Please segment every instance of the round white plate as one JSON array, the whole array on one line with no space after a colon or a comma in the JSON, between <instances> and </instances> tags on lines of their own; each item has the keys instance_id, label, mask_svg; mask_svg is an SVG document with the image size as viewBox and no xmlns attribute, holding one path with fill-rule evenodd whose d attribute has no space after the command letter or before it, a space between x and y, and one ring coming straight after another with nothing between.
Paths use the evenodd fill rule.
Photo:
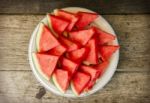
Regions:
<instances>
[{"instance_id":1,"label":"round white plate","mask_svg":"<svg viewBox=\"0 0 150 103\"><path fill-rule=\"evenodd\" d=\"M90 91L86 93L82 93L82 94L78 96L74 95L74 94L70 88L69 88L65 94L62 94L54 85L51 81L48 81L43 78L39 73L35 67L32 59L32 52L35 52L36 50L35 41L36 35L38 28L39 25L37 25L37 26L33 32L30 40L28 52L29 60L30 65L33 72L37 80L48 90L52 92L57 95L68 97L80 97L87 96L96 92L103 88L110 80L112 77L117 67L118 62L119 58L119 50L113 54L113 56L111 57L109 65L104 73L94 86ZM114 35L115 35L115 33L110 24L100 15L99 16L94 22L97 26L98 27L105 31L110 33ZM76 12L80 11L89 12L94 12L92 11L84 8L76 7L66 7L68 8L63 8L64 10L75 13ZM45 23L47 26L47 19L45 16L41 22ZM117 45L118 45L118 41L116 37L116 41L115 39L112 44Z\"/></svg>"}]
</instances>

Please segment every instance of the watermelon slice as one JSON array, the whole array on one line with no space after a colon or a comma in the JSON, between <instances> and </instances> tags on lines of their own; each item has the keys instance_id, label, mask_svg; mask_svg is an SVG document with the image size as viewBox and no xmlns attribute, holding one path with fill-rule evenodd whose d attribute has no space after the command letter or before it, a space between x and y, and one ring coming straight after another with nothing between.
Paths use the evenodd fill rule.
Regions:
<instances>
[{"instance_id":1,"label":"watermelon slice","mask_svg":"<svg viewBox=\"0 0 150 103\"><path fill-rule=\"evenodd\" d=\"M87 86L89 82L91 77L89 77L91 76L82 72L77 72L74 76L71 82L71 86L72 90L76 95L80 95L86 87Z\"/></svg>"},{"instance_id":2,"label":"watermelon slice","mask_svg":"<svg viewBox=\"0 0 150 103\"><path fill-rule=\"evenodd\" d=\"M39 25L39 27L36 38L36 47L38 52L42 52L47 51L59 45L59 43L55 37L54 37L52 33L48 28L47 26L42 23Z\"/></svg>"},{"instance_id":3,"label":"watermelon slice","mask_svg":"<svg viewBox=\"0 0 150 103\"><path fill-rule=\"evenodd\" d=\"M89 47L89 52L86 58L85 59L86 62L90 64L97 64L98 62L98 53L97 48L96 39L95 38L91 38L93 39L89 40L86 46L88 49Z\"/></svg>"},{"instance_id":4,"label":"watermelon slice","mask_svg":"<svg viewBox=\"0 0 150 103\"><path fill-rule=\"evenodd\" d=\"M57 88L63 93L65 93L69 86L69 75L68 71L60 69L56 69L53 74L52 77L54 83Z\"/></svg>"},{"instance_id":5,"label":"watermelon slice","mask_svg":"<svg viewBox=\"0 0 150 103\"><path fill-rule=\"evenodd\" d=\"M104 46L100 46L99 51L102 57L102 60L107 60L111 57L113 53L119 49L119 46L109 45L102 45Z\"/></svg>"},{"instance_id":6,"label":"watermelon slice","mask_svg":"<svg viewBox=\"0 0 150 103\"><path fill-rule=\"evenodd\" d=\"M75 50L79 48L79 45L76 43L75 43L68 39L64 37L60 37L59 40L67 49L68 52L71 51Z\"/></svg>"},{"instance_id":7,"label":"watermelon slice","mask_svg":"<svg viewBox=\"0 0 150 103\"><path fill-rule=\"evenodd\" d=\"M99 73L98 69L93 68L92 66L88 66L82 65L79 70L80 70L85 73L89 74L91 77L91 79L86 88L87 90L91 89L93 85L94 85L99 74Z\"/></svg>"},{"instance_id":8,"label":"watermelon slice","mask_svg":"<svg viewBox=\"0 0 150 103\"><path fill-rule=\"evenodd\" d=\"M36 67L36 68L39 72L45 79L49 80L51 75L52 75L53 72L57 63L59 57L58 56L43 54L37 53L33 53L32 56L34 64Z\"/></svg>"},{"instance_id":9,"label":"watermelon slice","mask_svg":"<svg viewBox=\"0 0 150 103\"><path fill-rule=\"evenodd\" d=\"M89 49L88 51L88 48L84 48L86 47L82 48L69 52L67 56L68 56L68 58L77 63L81 63L84 59L88 53Z\"/></svg>"},{"instance_id":10,"label":"watermelon slice","mask_svg":"<svg viewBox=\"0 0 150 103\"><path fill-rule=\"evenodd\" d=\"M97 42L101 45L112 41L115 40L115 36L111 34L101 30L102 29L96 28L98 27L93 27L95 31L96 36L98 37L98 41L100 42Z\"/></svg>"},{"instance_id":11,"label":"watermelon slice","mask_svg":"<svg viewBox=\"0 0 150 103\"><path fill-rule=\"evenodd\" d=\"M55 15L60 17L70 22L70 23L66 29L67 31L71 31L78 19L78 17L77 17L72 13L62 10L60 10L56 9L55 11L54 9L54 13Z\"/></svg>"},{"instance_id":12,"label":"watermelon slice","mask_svg":"<svg viewBox=\"0 0 150 103\"><path fill-rule=\"evenodd\" d=\"M47 15L49 27L55 32L60 35L61 34L62 34L65 29L66 29L69 24L69 22L59 17L49 14Z\"/></svg>"},{"instance_id":13,"label":"watermelon slice","mask_svg":"<svg viewBox=\"0 0 150 103\"><path fill-rule=\"evenodd\" d=\"M78 67L78 64L64 57L62 58L61 58L60 62L61 60L61 64L63 69L68 71L70 75L71 78L76 71Z\"/></svg>"},{"instance_id":14,"label":"watermelon slice","mask_svg":"<svg viewBox=\"0 0 150 103\"><path fill-rule=\"evenodd\" d=\"M71 40L76 42L82 45L85 45L90 39L93 35L94 33L94 31L91 27L90 29L84 30L74 31L69 33L69 37Z\"/></svg>"},{"instance_id":15,"label":"watermelon slice","mask_svg":"<svg viewBox=\"0 0 150 103\"><path fill-rule=\"evenodd\" d=\"M92 22L97 18L98 18L98 14L96 13L80 12L78 12L77 15L79 19L76 24L76 26L78 29L82 29Z\"/></svg>"},{"instance_id":16,"label":"watermelon slice","mask_svg":"<svg viewBox=\"0 0 150 103\"><path fill-rule=\"evenodd\" d=\"M50 54L58 56L60 56L66 51L66 47L62 46L64 45L60 45L48 51L47 53Z\"/></svg>"}]
</instances>

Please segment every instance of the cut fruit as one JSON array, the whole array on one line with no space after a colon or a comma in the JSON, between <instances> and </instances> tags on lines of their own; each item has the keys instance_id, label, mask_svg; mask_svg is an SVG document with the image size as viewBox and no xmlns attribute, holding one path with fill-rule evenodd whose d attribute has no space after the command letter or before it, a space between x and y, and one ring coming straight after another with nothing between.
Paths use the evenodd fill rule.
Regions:
<instances>
[{"instance_id":1,"label":"cut fruit","mask_svg":"<svg viewBox=\"0 0 150 103\"><path fill-rule=\"evenodd\" d=\"M43 54L37 53L33 53L32 56L34 64L36 67L36 68L43 77L48 80L50 79L50 77L52 74L55 68L59 57L58 56Z\"/></svg>"},{"instance_id":2,"label":"cut fruit","mask_svg":"<svg viewBox=\"0 0 150 103\"><path fill-rule=\"evenodd\" d=\"M79 19L76 24L76 26L78 29L82 29L95 20L98 16L98 14L96 13L80 12L78 12L77 15Z\"/></svg>"},{"instance_id":3,"label":"cut fruit","mask_svg":"<svg viewBox=\"0 0 150 103\"><path fill-rule=\"evenodd\" d=\"M77 21L78 21L78 17L77 17L72 13L62 10L60 10L56 9L55 11L54 9L54 13L55 15L60 17L70 22L70 23L66 29L67 31L71 31Z\"/></svg>"},{"instance_id":4,"label":"cut fruit","mask_svg":"<svg viewBox=\"0 0 150 103\"><path fill-rule=\"evenodd\" d=\"M67 54L68 58L77 63L81 63L84 59L88 53L89 49L88 51L88 48L81 48L70 52Z\"/></svg>"},{"instance_id":5,"label":"cut fruit","mask_svg":"<svg viewBox=\"0 0 150 103\"><path fill-rule=\"evenodd\" d=\"M66 51L66 47L65 47L61 45L58 46L48 51L47 53L50 54L58 56L60 56Z\"/></svg>"},{"instance_id":6,"label":"cut fruit","mask_svg":"<svg viewBox=\"0 0 150 103\"><path fill-rule=\"evenodd\" d=\"M77 72L74 76L71 82L71 87L73 91L76 95L80 95L86 87L87 86L89 82L91 77L90 76L90 75L80 72Z\"/></svg>"},{"instance_id":7,"label":"cut fruit","mask_svg":"<svg viewBox=\"0 0 150 103\"><path fill-rule=\"evenodd\" d=\"M91 27L90 29L84 30L74 31L69 33L69 37L71 40L76 42L82 45L85 45L90 39L93 35L94 33L94 31Z\"/></svg>"},{"instance_id":8,"label":"cut fruit","mask_svg":"<svg viewBox=\"0 0 150 103\"><path fill-rule=\"evenodd\" d=\"M79 48L79 45L78 44L73 42L67 38L63 37L60 37L59 40L67 49L68 52L71 51L75 50Z\"/></svg>"},{"instance_id":9,"label":"cut fruit","mask_svg":"<svg viewBox=\"0 0 150 103\"><path fill-rule=\"evenodd\" d=\"M98 43L101 45L112 41L115 40L115 36L111 34L101 30L102 29L96 28L98 27L93 27L95 31L95 33L98 38Z\"/></svg>"},{"instance_id":10,"label":"cut fruit","mask_svg":"<svg viewBox=\"0 0 150 103\"><path fill-rule=\"evenodd\" d=\"M96 39L95 38L91 38L93 39L89 40L86 46L88 49L89 47L89 52L86 58L85 59L86 62L90 64L97 64L98 62L98 53L97 48Z\"/></svg>"},{"instance_id":11,"label":"cut fruit","mask_svg":"<svg viewBox=\"0 0 150 103\"><path fill-rule=\"evenodd\" d=\"M55 38L51 32L48 28L47 26L42 23L39 25L39 27L36 38L36 47L38 52L44 52L49 50L59 45L60 45L56 38Z\"/></svg>"},{"instance_id":12,"label":"cut fruit","mask_svg":"<svg viewBox=\"0 0 150 103\"><path fill-rule=\"evenodd\" d=\"M76 71L78 67L78 64L64 57L62 58L61 59L61 64L63 69L68 71L70 75L71 78L73 75Z\"/></svg>"},{"instance_id":13,"label":"cut fruit","mask_svg":"<svg viewBox=\"0 0 150 103\"><path fill-rule=\"evenodd\" d=\"M63 93L65 93L69 86L69 75L68 71L60 69L57 69L57 67L52 76L52 78L54 83L59 90Z\"/></svg>"},{"instance_id":14,"label":"cut fruit","mask_svg":"<svg viewBox=\"0 0 150 103\"><path fill-rule=\"evenodd\" d=\"M119 46L109 45L102 45L104 46L100 46L99 51L102 57L102 60L107 60L111 57L113 53L119 49Z\"/></svg>"},{"instance_id":15,"label":"cut fruit","mask_svg":"<svg viewBox=\"0 0 150 103\"><path fill-rule=\"evenodd\" d=\"M49 14L47 15L49 27L54 30L54 31L60 35L61 34L62 34L69 24L69 22L59 17Z\"/></svg>"}]
</instances>

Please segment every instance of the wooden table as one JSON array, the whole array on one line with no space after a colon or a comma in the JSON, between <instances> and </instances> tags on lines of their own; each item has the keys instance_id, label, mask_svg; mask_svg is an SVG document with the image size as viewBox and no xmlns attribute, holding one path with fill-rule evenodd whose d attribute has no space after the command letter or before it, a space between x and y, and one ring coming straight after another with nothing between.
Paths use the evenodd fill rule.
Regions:
<instances>
[{"instance_id":1,"label":"wooden table","mask_svg":"<svg viewBox=\"0 0 150 103\"><path fill-rule=\"evenodd\" d=\"M1 0L0 3L0 103L150 103L150 14L150 0ZM120 55L120 61L116 72L112 79L104 88L104 89L88 97L76 99L71 99L57 96L47 91L43 98L42 95L46 92L43 88L33 75L28 62L28 45L31 34L38 22L44 17L46 13L51 11L56 8L68 7L69 6L76 6L85 7L89 9L93 10L101 14L108 20L113 27L117 35L121 46Z\"/></svg>"}]
</instances>

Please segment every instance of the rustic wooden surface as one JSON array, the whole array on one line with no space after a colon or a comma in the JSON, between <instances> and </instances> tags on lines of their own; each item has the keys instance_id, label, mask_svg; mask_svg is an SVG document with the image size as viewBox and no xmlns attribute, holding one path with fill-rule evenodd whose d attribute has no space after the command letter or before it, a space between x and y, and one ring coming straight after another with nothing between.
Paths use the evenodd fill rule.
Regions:
<instances>
[{"instance_id":1,"label":"rustic wooden surface","mask_svg":"<svg viewBox=\"0 0 150 103\"><path fill-rule=\"evenodd\" d=\"M15 0L1 0L0 3L0 103L42 103L105 103L150 103L150 45L150 8L150 4L149 0L119 0L95 0L95 3L91 0L80 0L82 1L72 0L73 1L65 0L61 1L57 0L47 0L41 1L29 0L21 0L23 1ZM86 7L90 9L94 10L100 13L105 14L104 17L108 20L115 30L119 40L121 46L120 53L120 59L118 67L116 72L111 81L100 91L95 94L88 97L76 99L71 99L57 96L47 91L45 95L40 99L38 99L39 91L43 90L42 86L37 81L31 71L28 61L27 53L29 40L32 32L37 24L45 15L45 13L50 11L55 8L65 7L67 6L77 6ZM91 4L88 2L92 2Z\"/></svg>"}]
</instances>

